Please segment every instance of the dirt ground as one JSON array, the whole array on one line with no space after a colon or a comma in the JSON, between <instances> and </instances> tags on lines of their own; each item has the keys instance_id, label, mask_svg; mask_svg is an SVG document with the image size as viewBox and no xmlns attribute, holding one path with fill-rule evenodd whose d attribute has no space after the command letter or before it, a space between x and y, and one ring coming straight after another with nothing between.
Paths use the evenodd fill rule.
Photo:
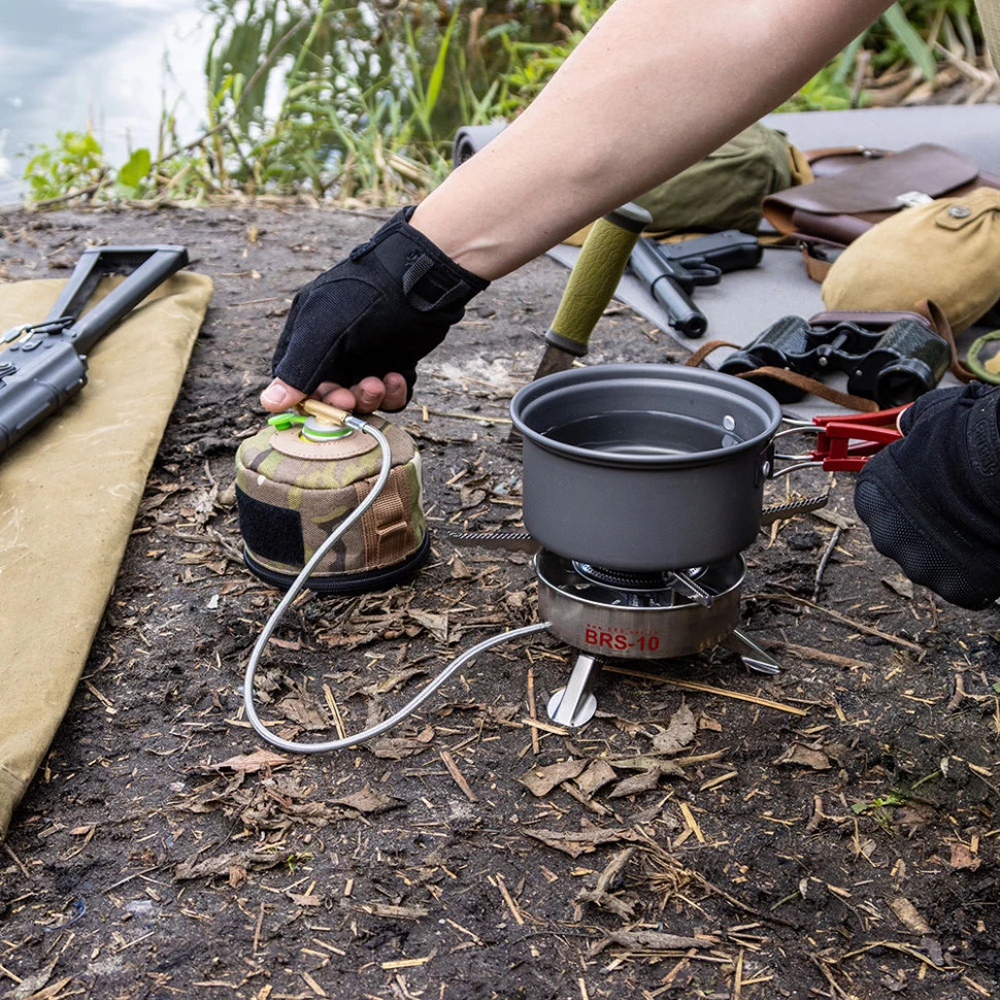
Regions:
<instances>
[{"instance_id":1,"label":"dirt ground","mask_svg":"<svg viewBox=\"0 0 1000 1000\"><path fill-rule=\"evenodd\" d=\"M251 647L277 596L242 567L231 487L236 446L263 421L257 399L293 290L373 231L375 216L277 207L12 215L2 218L4 280L62 276L88 241L185 243L217 290L146 492L117 585L68 716L0 851L0 982L8 997L206 998L422 1000L644 998L975 998L999 993L1000 624L996 612L966 614L909 585L872 547L853 514L850 476L835 482L830 510L780 523L750 550L742 625L784 663L777 678L750 674L724 649L665 664L622 660L600 680L598 717L573 732L548 724L545 702L566 680L573 653L547 634L485 653L408 723L374 744L336 756L257 756L263 747L241 715L240 679ZM529 557L453 548L448 531L518 526L520 450L507 442L507 399L531 375L567 273L542 259L490 287L422 371L413 406L396 416L422 448L434 556L412 581L381 595L300 600L264 673L265 713L285 734L314 740L333 731L325 684L350 730L389 713L459 651L496 632L538 620ZM602 319L588 362L676 360L677 346L624 309ZM823 473L772 483L769 500L825 486Z\"/></svg>"}]
</instances>

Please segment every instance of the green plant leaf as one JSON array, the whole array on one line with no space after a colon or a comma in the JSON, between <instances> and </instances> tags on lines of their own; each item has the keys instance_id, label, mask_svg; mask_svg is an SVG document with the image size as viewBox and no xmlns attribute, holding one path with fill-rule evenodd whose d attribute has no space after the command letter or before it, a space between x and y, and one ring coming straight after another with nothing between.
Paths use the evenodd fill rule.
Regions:
<instances>
[{"instance_id":1,"label":"green plant leaf","mask_svg":"<svg viewBox=\"0 0 1000 1000\"><path fill-rule=\"evenodd\" d=\"M930 48L910 22L897 0L882 16L883 21L904 49L907 55L920 69L926 80L931 81L936 77L936 61Z\"/></svg>"},{"instance_id":2,"label":"green plant leaf","mask_svg":"<svg viewBox=\"0 0 1000 1000\"><path fill-rule=\"evenodd\" d=\"M447 56L451 38L459 13L460 8L456 7L441 42L434 67L429 81L426 99L427 118L429 118L433 111L438 99L444 79Z\"/></svg>"},{"instance_id":3,"label":"green plant leaf","mask_svg":"<svg viewBox=\"0 0 1000 1000\"><path fill-rule=\"evenodd\" d=\"M837 84L842 85L846 84L847 80L855 66L857 55L864 38L864 34L856 37L843 51L836 61L836 66L832 76L832 81Z\"/></svg>"},{"instance_id":4,"label":"green plant leaf","mask_svg":"<svg viewBox=\"0 0 1000 1000\"><path fill-rule=\"evenodd\" d=\"M149 172L152 164L152 159L149 149L141 148L134 151L127 162L118 170L117 179L120 184L128 188L136 189Z\"/></svg>"}]
</instances>

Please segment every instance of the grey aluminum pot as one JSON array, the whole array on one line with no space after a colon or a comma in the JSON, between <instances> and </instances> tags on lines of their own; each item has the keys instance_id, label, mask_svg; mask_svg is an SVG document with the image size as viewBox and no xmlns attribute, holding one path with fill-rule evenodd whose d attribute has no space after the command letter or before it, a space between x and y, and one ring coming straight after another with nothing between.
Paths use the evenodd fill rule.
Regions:
<instances>
[{"instance_id":1,"label":"grey aluminum pot","mask_svg":"<svg viewBox=\"0 0 1000 1000\"><path fill-rule=\"evenodd\" d=\"M764 482L773 469L773 437L782 418L779 403L764 390L734 376L679 365L627 364L575 369L547 376L521 389L511 401L512 422L523 437L523 507L526 530L544 547L564 557L600 566L641 571L690 568L728 559L750 546L760 527Z\"/></svg>"}]
</instances>

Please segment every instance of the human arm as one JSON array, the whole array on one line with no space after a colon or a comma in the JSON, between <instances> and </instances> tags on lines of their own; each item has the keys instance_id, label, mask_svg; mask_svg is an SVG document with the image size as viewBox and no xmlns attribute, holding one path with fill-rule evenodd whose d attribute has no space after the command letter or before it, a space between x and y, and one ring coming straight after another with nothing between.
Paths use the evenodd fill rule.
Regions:
<instances>
[{"instance_id":1,"label":"human arm","mask_svg":"<svg viewBox=\"0 0 1000 1000\"><path fill-rule=\"evenodd\" d=\"M718 0L692 4L681 0L617 0L562 66L532 105L489 145L455 171L419 205L408 225L457 265L488 281L510 272L592 220L689 166L788 97L887 7L886 0ZM333 344L349 326L363 337L365 318L336 311L338 303L325 295L311 296L311 322L300 327L291 316L275 374L279 376L261 398L266 409L283 410L310 392L347 409L357 402L356 394L368 392L358 411L399 408L406 402L406 384L393 364L395 350L413 347L406 318L406 295L394 307L387 294L388 316L370 331L386 344L380 361L363 379L348 379L328 360L313 380L289 379L288 353L318 336ZM439 342L453 319L431 312L423 317L437 327L426 343Z\"/></svg>"}]
</instances>

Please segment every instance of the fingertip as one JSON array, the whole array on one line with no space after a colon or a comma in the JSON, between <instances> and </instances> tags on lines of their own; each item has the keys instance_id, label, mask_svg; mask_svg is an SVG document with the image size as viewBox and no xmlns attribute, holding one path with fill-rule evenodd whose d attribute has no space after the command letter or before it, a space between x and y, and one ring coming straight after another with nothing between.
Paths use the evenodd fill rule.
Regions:
<instances>
[{"instance_id":1,"label":"fingertip","mask_svg":"<svg viewBox=\"0 0 1000 1000\"><path fill-rule=\"evenodd\" d=\"M263 407L270 412L280 412L288 409L305 398L305 394L296 389L279 379L275 379L261 392L260 400Z\"/></svg>"},{"instance_id":2,"label":"fingertip","mask_svg":"<svg viewBox=\"0 0 1000 1000\"><path fill-rule=\"evenodd\" d=\"M398 372L391 372L386 375L384 381L386 392L394 394L401 392L405 393L407 388L406 381L404 377Z\"/></svg>"},{"instance_id":3,"label":"fingertip","mask_svg":"<svg viewBox=\"0 0 1000 1000\"><path fill-rule=\"evenodd\" d=\"M345 410L352 411L357 408L357 401L354 393L350 390L340 386L336 386L328 391L322 393L320 397L322 401L332 406Z\"/></svg>"},{"instance_id":4,"label":"fingertip","mask_svg":"<svg viewBox=\"0 0 1000 1000\"><path fill-rule=\"evenodd\" d=\"M356 408L359 413L367 414L379 409L386 394L386 386L380 378L373 376L367 376L351 388L357 402Z\"/></svg>"},{"instance_id":5,"label":"fingertip","mask_svg":"<svg viewBox=\"0 0 1000 1000\"><path fill-rule=\"evenodd\" d=\"M408 401L408 386L405 378L400 373L390 373L385 378L385 385L386 391L382 403L382 409L387 412L394 412L404 409Z\"/></svg>"}]
</instances>

